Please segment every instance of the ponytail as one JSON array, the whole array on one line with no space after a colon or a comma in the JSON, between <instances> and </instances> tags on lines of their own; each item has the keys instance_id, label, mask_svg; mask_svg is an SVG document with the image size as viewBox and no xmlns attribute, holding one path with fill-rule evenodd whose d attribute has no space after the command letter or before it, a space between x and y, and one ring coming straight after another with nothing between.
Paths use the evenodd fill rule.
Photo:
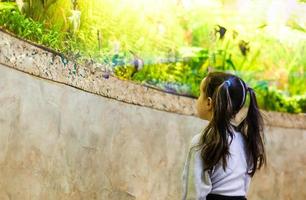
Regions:
<instances>
[{"instance_id":1,"label":"ponytail","mask_svg":"<svg viewBox=\"0 0 306 200\"><path fill-rule=\"evenodd\" d=\"M229 88L231 83L226 81L220 85L217 89L212 98L213 105L214 109L213 110L212 119L205 130L202 139L201 144L204 144L202 149L201 154L205 168L204 170L209 170L214 166L221 160L224 171L228 163L226 158L230 155L229 154L228 135L232 140L233 134L230 128L230 121L233 114L232 103L231 98L229 92Z\"/></svg>"},{"instance_id":2,"label":"ponytail","mask_svg":"<svg viewBox=\"0 0 306 200\"><path fill-rule=\"evenodd\" d=\"M259 110L257 102L255 93L252 88L247 87L247 89L250 95L250 102L246 118L245 119L243 130L244 128L246 135L247 146L248 158L249 165L252 166L249 172L249 173L252 177L255 174L256 170L261 168L265 163L266 165L266 158L264 146L263 135L263 119Z\"/></svg>"}]
</instances>

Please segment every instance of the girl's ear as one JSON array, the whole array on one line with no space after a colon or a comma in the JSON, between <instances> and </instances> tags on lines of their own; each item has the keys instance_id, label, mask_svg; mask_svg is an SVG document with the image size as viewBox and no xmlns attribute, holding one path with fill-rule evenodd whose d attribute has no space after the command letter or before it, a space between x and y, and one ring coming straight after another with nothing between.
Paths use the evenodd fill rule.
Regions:
<instances>
[{"instance_id":1,"label":"girl's ear","mask_svg":"<svg viewBox=\"0 0 306 200\"><path fill-rule=\"evenodd\" d=\"M211 110L212 108L212 99L213 98L209 97L207 99L207 104L208 110Z\"/></svg>"}]
</instances>

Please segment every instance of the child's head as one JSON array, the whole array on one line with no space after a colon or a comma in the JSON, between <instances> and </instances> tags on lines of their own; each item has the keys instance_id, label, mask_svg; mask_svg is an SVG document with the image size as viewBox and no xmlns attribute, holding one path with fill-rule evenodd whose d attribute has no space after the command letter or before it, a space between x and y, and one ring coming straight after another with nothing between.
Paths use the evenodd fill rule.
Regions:
<instances>
[{"instance_id":1,"label":"child's head","mask_svg":"<svg viewBox=\"0 0 306 200\"><path fill-rule=\"evenodd\" d=\"M231 74L220 72L210 72L202 81L200 87L200 95L197 101L198 116L203 119L209 120L209 124L204 131L200 144L202 148L201 153L204 162L205 170L210 169L221 160L224 168L226 167L226 159L229 154L229 146L228 139L233 137L232 121L236 115L243 107L249 95L249 102L247 114L240 123L235 125L235 129L241 132L245 137L248 157L250 166L253 166L249 174L254 175L255 171L260 168L265 162L265 152L263 142L263 122L257 103L255 93L252 88L248 87L243 80L236 76Z\"/></svg>"},{"instance_id":2,"label":"child's head","mask_svg":"<svg viewBox=\"0 0 306 200\"><path fill-rule=\"evenodd\" d=\"M199 117L210 121L212 117L216 118L221 114L223 118L225 117L229 120L234 117L243 106L245 102L248 88L242 79L234 75L221 72L213 72L208 74L208 76L202 80L200 87L200 95L197 101L197 109Z\"/></svg>"}]
</instances>

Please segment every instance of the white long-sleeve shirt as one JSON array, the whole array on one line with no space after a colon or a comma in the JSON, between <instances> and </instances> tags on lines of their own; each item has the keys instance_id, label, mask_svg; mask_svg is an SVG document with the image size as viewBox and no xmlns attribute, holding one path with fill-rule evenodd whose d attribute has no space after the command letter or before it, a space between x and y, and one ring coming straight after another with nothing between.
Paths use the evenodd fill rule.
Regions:
<instances>
[{"instance_id":1,"label":"white long-sleeve shirt","mask_svg":"<svg viewBox=\"0 0 306 200\"><path fill-rule=\"evenodd\" d=\"M229 147L230 156L228 157L226 170L224 171L221 163L214 166L212 170L206 171L202 175L203 169L202 159L200 155L200 151L195 148L199 141L201 134L194 136L191 142L187 158L185 164L183 174L183 200L187 199L188 188L189 170L190 163L194 153L194 183L196 194L196 200L206 200L206 196L210 193L229 196L246 196L247 192L250 182L250 177L247 172L249 168L247 162L244 139L241 133L234 131L233 139Z\"/></svg>"}]
</instances>

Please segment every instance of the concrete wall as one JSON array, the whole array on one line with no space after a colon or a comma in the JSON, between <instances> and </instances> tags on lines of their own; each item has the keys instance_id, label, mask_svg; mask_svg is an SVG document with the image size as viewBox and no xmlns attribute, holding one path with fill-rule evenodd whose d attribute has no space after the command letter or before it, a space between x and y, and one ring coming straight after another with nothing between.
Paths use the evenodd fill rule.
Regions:
<instances>
[{"instance_id":1,"label":"concrete wall","mask_svg":"<svg viewBox=\"0 0 306 200\"><path fill-rule=\"evenodd\" d=\"M180 177L186 153L188 142L206 123L194 117L165 112L121 102L81 91L74 88L35 77L0 65L0 182L0 199L74 199L130 200L128 199L169 200L179 199L181 191ZM251 184L249 200L302 200L306 199L306 166L305 148L306 140L306 132L302 129L290 129L274 127L267 127L267 146L269 161L267 169L259 173Z\"/></svg>"},{"instance_id":2,"label":"concrete wall","mask_svg":"<svg viewBox=\"0 0 306 200\"><path fill-rule=\"evenodd\" d=\"M37 78L0 65L0 72L0 134L0 199L106 199L116 200L123 199L177 199L180 192L180 175L189 138L198 132L203 122L192 117L174 114L124 103L88 93L63 85Z\"/></svg>"}]
</instances>

